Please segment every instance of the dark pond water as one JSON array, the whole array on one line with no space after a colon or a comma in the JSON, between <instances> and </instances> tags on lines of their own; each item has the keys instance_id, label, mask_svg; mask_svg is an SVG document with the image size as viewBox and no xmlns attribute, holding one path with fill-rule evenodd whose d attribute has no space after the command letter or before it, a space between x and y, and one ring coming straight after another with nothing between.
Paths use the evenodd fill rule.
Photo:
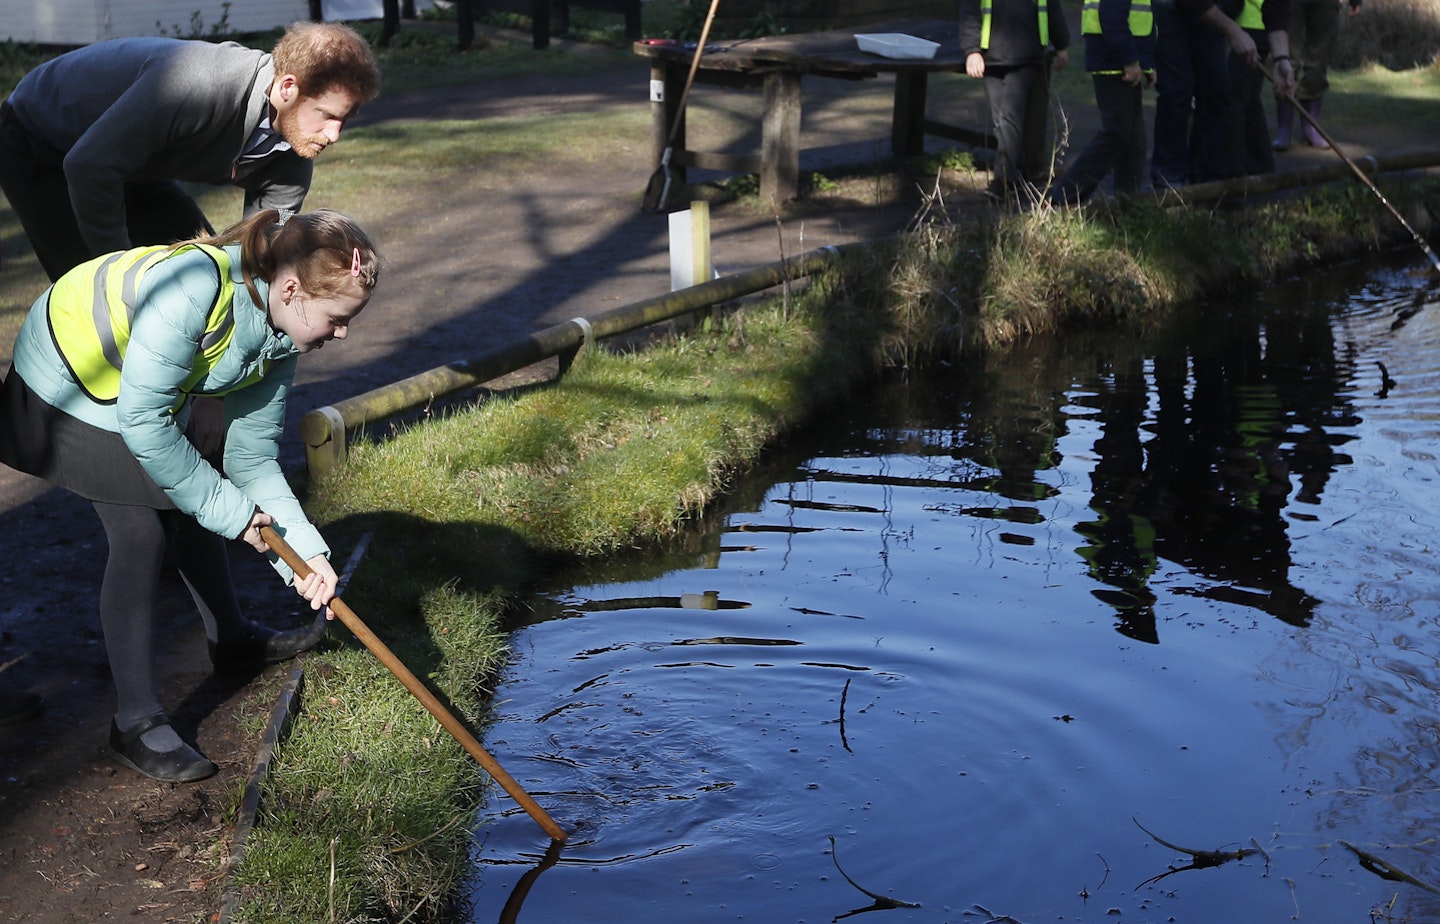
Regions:
<instances>
[{"instance_id":1,"label":"dark pond water","mask_svg":"<svg viewBox=\"0 0 1440 924\"><path fill-rule=\"evenodd\" d=\"M1338 268L1324 278L1286 280L1252 302L1220 302L1149 336L1072 335L869 397L741 486L729 509L665 557L585 577L541 604L534 623L517 634L514 675L500 687L488 747L573 837L557 855L537 826L500 793L475 846L472 922L822 922L870 913L869 922L1222 922L1440 920L1440 851L1436 820L1440 797L1440 514L1440 303L1409 261Z\"/></svg>"}]
</instances>

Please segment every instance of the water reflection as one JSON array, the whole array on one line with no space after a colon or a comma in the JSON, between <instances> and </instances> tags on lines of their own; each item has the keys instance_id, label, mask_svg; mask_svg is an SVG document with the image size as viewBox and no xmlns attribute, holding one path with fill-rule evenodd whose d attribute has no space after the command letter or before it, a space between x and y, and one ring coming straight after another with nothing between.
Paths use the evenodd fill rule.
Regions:
<instances>
[{"instance_id":1,"label":"water reflection","mask_svg":"<svg viewBox=\"0 0 1440 924\"><path fill-rule=\"evenodd\" d=\"M1404 886L1394 919L1434 917L1440 854L1429 820L1440 782L1440 576L1433 567L1440 395L1440 315L1402 274L1371 266L1346 281L1293 280L1256 300L1209 306L1200 317L1140 336L1074 334L884 393L808 442L797 441L670 555L577 579L517 640L517 670L501 689L491 744L577 837L558 858L546 856L504 804L476 847L475 920L557 920L834 920L881 910L888 921L985 920L1310 920L1360 923Z\"/></svg>"},{"instance_id":2,"label":"water reflection","mask_svg":"<svg viewBox=\"0 0 1440 924\"><path fill-rule=\"evenodd\" d=\"M706 591L699 594L689 593L672 596L627 597L608 599L592 599L577 603L572 609L576 612L596 612L650 608L664 608L668 607L705 610L740 609L750 605L742 601L721 600L716 591ZM740 551L737 547L731 551Z\"/></svg>"},{"instance_id":3,"label":"water reflection","mask_svg":"<svg viewBox=\"0 0 1440 924\"><path fill-rule=\"evenodd\" d=\"M1101 597L1116 606L1120 632L1142 641L1158 642L1150 580L1162 557L1224 583L1206 592L1226 594L1298 627L1309 622L1316 601L1290 584L1289 541L1285 516L1293 473L1299 480L1298 502L1317 503L1330 470L1349 461L1334 450L1352 438L1348 430L1360 422L1344 389L1353 374L1353 358L1337 355L1328 314L1304 306L1272 305L1261 311L1224 314L1182 331L1179 339L1157 350L1148 370L1142 355L1116 356L1096 378L1100 388L1088 401L1103 432L1096 441L1092 485L1094 519L1076 527L1087 542L1079 549L1096 580L1120 591Z\"/></svg>"}]
</instances>

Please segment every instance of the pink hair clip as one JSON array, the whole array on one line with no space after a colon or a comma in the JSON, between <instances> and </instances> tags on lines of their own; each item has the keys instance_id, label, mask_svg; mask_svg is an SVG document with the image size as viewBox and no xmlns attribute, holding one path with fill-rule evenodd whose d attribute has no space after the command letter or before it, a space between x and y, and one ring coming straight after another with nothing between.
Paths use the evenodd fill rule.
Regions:
<instances>
[{"instance_id":1,"label":"pink hair clip","mask_svg":"<svg viewBox=\"0 0 1440 924\"><path fill-rule=\"evenodd\" d=\"M352 254L352 261L350 269L350 273L352 277L359 277L361 272L361 258L358 248L354 248Z\"/></svg>"}]
</instances>

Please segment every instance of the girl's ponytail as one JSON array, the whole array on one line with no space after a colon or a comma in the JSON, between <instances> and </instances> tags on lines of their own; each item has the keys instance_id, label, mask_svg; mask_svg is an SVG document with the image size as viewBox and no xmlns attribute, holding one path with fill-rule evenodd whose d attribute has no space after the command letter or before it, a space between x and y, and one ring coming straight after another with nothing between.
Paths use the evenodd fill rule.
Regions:
<instances>
[{"instance_id":1,"label":"girl's ponytail","mask_svg":"<svg viewBox=\"0 0 1440 924\"><path fill-rule=\"evenodd\" d=\"M240 243L242 276L248 291L258 306L263 303L253 279L258 278L271 282L282 267L290 267L299 279L301 288L312 295L323 297L345 293L369 295L379 280L380 256L366 233L349 217L335 210L322 209L285 218L275 209L265 209L215 235L182 242L175 247L196 243L218 246Z\"/></svg>"}]
</instances>

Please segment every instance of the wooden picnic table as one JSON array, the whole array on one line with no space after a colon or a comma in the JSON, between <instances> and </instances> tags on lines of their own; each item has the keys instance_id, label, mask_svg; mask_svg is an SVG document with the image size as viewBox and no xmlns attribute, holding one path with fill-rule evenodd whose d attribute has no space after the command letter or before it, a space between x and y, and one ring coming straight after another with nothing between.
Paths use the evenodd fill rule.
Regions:
<instances>
[{"instance_id":1,"label":"wooden picnic table","mask_svg":"<svg viewBox=\"0 0 1440 924\"><path fill-rule=\"evenodd\" d=\"M777 202L794 198L798 192L803 76L813 76L858 81L894 73L895 81L890 150L898 157L923 153L925 135L931 134L977 144L994 143L987 133L936 122L925 118L927 78L930 73L964 71L964 58L959 49L957 20L905 19L846 29L710 43L702 55L694 82L726 87L763 88L764 102L759 155L693 151L686 147L683 114L670 160L673 179L684 183L686 166L740 173L759 173L761 196ZM632 45L635 53L650 60L654 159L657 166L665 150L695 52L681 44L648 44L642 40ZM901 33L940 43L933 59L891 59L858 49L856 33Z\"/></svg>"}]
</instances>

